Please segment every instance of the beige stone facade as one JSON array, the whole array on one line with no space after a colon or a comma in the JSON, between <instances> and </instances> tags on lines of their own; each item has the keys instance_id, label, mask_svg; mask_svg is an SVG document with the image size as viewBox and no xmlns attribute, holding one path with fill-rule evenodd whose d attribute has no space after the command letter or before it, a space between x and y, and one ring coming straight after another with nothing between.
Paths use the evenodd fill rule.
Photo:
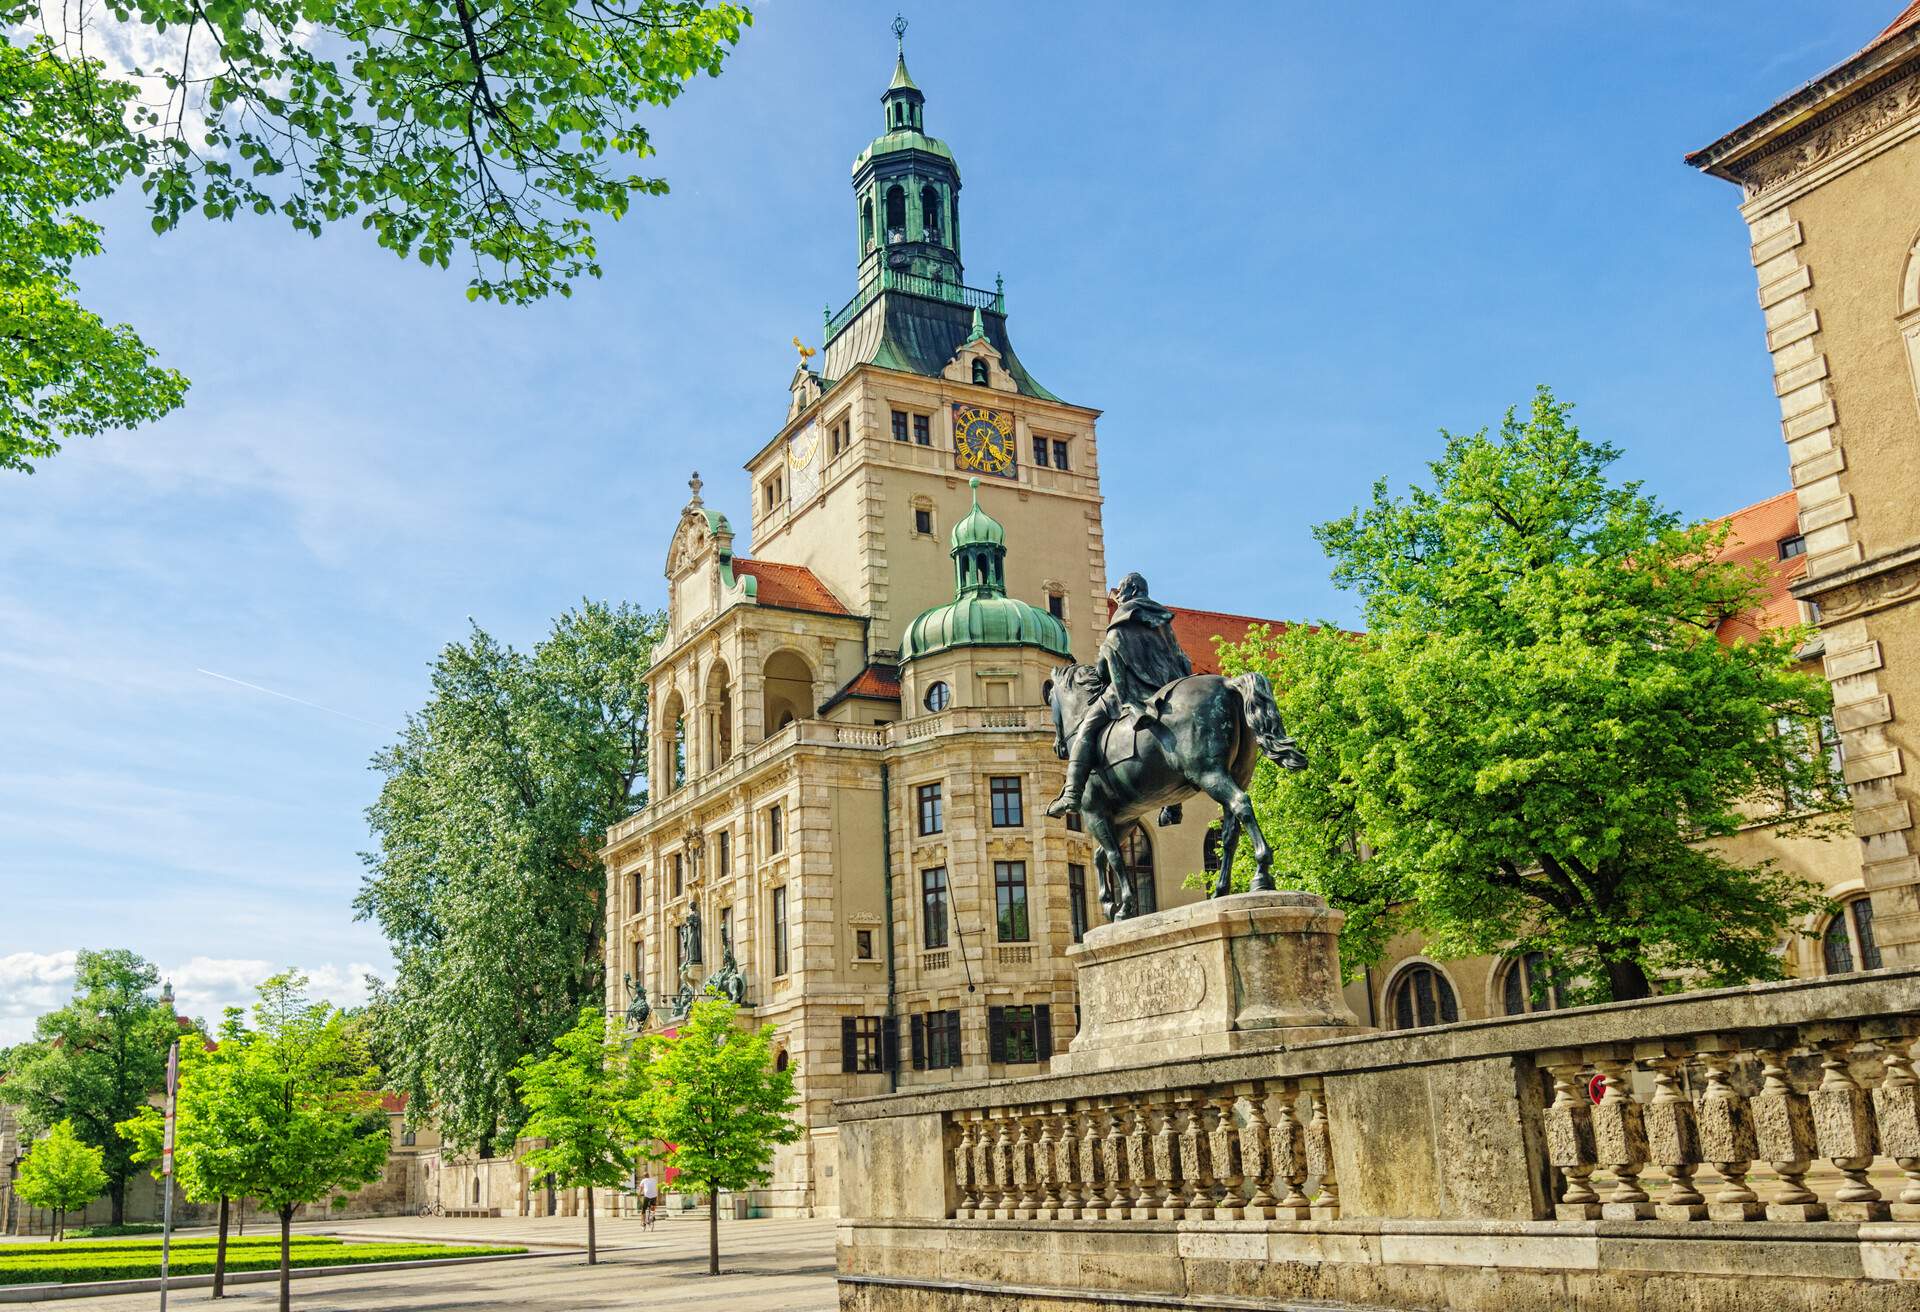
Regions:
<instances>
[{"instance_id":1,"label":"beige stone facade","mask_svg":"<svg viewBox=\"0 0 1920 1312\"><path fill-rule=\"evenodd\" d=\"M1817 610L1855 808L1853 821L1880 949L1888 962L1920 962L1920 863L1912 830L1914 794L1920 792L1914 707L1920 696L1920 435L1920 151L1920 13L1911 8L1860 53L1688 159L1691 164L1740 185L1790 469L1808 558L1807 576L1794 592Z\"/></svg>"},{"instance_id":2,"label":"beige stone facade","mask_svg":"<svg viewBox=\"0 0 1920 1312\"><path fill-rule=\"evenodd\" d=\"M744 980L746 1021L774 1026L779 1059L794 1064L808 1135L777 1156L772 1184L750 1201L774 1213L831 1211L837 1206L835 1101L908 1087L1043 1071L1076 1032L1074 981L1064 955L1084 928L1101 922L1089 839L1044 812L1064 778L1045 690L1065 648L1084 661L1096 651L1108 614L1096 409L1063 401L1032 381L1006 341L1005 295L887 270L873 240L857 297L830 326L820 370L797 370L783 422L745 464L753 555L736 554L732 524L705 504L699 480L667 547L669 631L657 649L649 684L654 733L648 807L606 835L608 1009L619 1014L643 985L654 1028L671 1027L680 990L701 987L730 950ZM1003 537L1004 601L1046 631L1057 617L1064 642L991 628L933 647L910 648L908 628L921 613L954 601L967 569L953 535L976 503ZM1200 867L1210 808L1193 807L1182 825L1131 834L1136 881L1161 907L1195 899L1180 880ZM866 179L883 145L893 168L952 169L944 145L915 133L890 133L860 158ZM971 460L955 429L984 413L995 431L993 459Z\"/></svg>"}]
</instances>

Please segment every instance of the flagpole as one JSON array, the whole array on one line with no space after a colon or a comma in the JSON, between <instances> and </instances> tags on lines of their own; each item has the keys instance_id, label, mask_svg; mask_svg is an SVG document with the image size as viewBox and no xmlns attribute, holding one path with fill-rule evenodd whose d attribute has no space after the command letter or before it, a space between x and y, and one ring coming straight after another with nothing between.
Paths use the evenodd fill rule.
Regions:
<instances>
[{"instance_id":1,"label":"flagpole","mask_svg":"<svg viewBox=\"0 0 1920 1312\"><path fill-rule=\"evenodd\" d=\"M162 1170L164 1194L163 1199L163 1232L160 1292L160 1312L167 1312L170 1260L170 1243L172 1212L176 1101L178 1079L179 1045L177 1038L170 1048L168 1060Z\"/></svg>"}]
</instances>

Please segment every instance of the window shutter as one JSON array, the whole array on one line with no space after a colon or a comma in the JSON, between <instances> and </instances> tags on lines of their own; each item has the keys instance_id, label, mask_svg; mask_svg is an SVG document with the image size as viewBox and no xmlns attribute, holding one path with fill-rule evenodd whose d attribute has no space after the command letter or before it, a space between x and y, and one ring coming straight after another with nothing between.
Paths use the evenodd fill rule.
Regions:
<instances>
[{"instance_id":1,"label":"window shutter","mask_svg":"<svg viewBox=\"0 0 1920 1312\"><path fill-rule=\"evenodd\" d=\"M960 1013L957 1009L945 1012L944 1016L948 1039L948 1066L955 1068L961 1067L960 1030Z\"/></svg>"},{"instance_id":2,"label":"window shutter","mask_svg":"<svg viewBox=\"0 0 1920 1312\"><path fill-rule=\"evenodd\" d=\"M1037 1059L1043 1062L1049 1060L1052 1054L1052 1041L1050 1015L1050 1006L1043 1004L1034 1006L1035 1039Z\"/></svg>"},{"instance_id":3,"label":"window shutter","mask_svg":"<svg viewBox=\"0 0 1920 1312\"><path fill-rule=\"evenodd\" d=\"M886 1018L882 1021L882 1068L888 1071L896 1071L899 1066L899 1018L895 1016Z\"/></svg>"},{"instance_id":4,"label":"window shutter","mask_svg":"<svg viewBox=\"0 0 1920 1312\"><path fill-rule=\"evenodd\" d=\"M854 1073L857 1069L857 1050L856 1019L850 1016L842 1017L842 1073Z\"/></svg>"},{"instance_id":5,"label":"window shutter","mask_svg":"<svg viewBox=\"0 0 1920 1312\"><path fill-rule=\"evenodd\" d=\"M999 1007L989 1007L988 1012L989 1042L989 1061L996 1063L1004 1063L1006 1059L1006 1043L1004 1009Z\"/></svg>"},{"instance_id":6,"label":"window shutter","mask_svg":"<svg viewBox=\"0 0 1920 1312\"><path fill-rule=\"evenodd\" d=\"M912 1068L917 1071L926 1069L927 1050L926 1017L916 1014L910 1017L910 1056Z\"/></svg>"}]
</instances>

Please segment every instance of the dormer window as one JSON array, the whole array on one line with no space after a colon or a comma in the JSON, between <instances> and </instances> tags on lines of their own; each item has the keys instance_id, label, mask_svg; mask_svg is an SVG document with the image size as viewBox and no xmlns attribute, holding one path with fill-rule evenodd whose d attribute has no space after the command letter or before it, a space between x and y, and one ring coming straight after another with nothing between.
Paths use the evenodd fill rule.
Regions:
<instances>
[{"instance_id":1,"label":"dormer window","mask_svg":"<svg viewBox=\"0 0 1920 1312\"><path fill-rule=\"evenodd\" d=\"M983 357L975 357L972 363L972 381L975 385L986 386L990 384L990 373L988 361Z\"/></svg>"},{"instance_id":2,"label":"dormer window","mask_svg":"<svg viewBox=\"0 0 1920 1312\"><path fill-rule=\"evenodd\" d=\"M1779 540L1778 547L1779 559L1784 560L1805 554L1806 549L1803 535L1796 534Z\"/></svg>"}]
</instances>

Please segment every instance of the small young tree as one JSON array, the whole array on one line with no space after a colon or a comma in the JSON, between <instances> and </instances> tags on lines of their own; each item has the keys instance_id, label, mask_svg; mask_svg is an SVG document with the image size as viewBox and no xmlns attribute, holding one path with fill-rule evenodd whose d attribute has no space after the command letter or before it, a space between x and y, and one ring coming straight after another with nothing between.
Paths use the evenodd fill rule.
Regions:
<instances>
[{"instance_id":1,"label":"small young tree","mask_svg":"<svg viewBox=\"0 0 1920 1312\"><path fill-rule=\"evenodd\" d=\"M63 1237L66 1213L86 1206L107 1188L108 1178L103 1163L103 1150L80 1141L70 1120L61 1120L51 1127L46 1137L36 1142L20 1167L15 1183L16 1193L30 1205L54 1211L54 1241Z\"/></svg>"},{"instance_id":2,"label":"small young tree","mask_svg":"<svg viewBox=\"0 0 1920 1312\"><path fill-rule=\"evenodd\" d=\"M233 1083L231 1113L258 1154L249 1154L249 1192L279 1217L281 1241L279 1308L287 1312L290 1305L290 1225L296 1208L339 1189L367 1184L380 1176L388 1152L389 1130L379 1107L379 1079L357 1030L342 1012L306 997L307 977L294 971L274 976L259 986L260 1001L254 1007L254 1036L244 1045L241 1069Z\"/></svg>"},{"instance_id":3,"label":"small young tree","mask_svg":"<svg viewBox=\"0 0 1920 1312\"><path fill-rule=\"evenodd\" d=\"M646 1136L644 1117L647 1068L644 1046L640 1051L594 1007L583 1007L575 1026L555 1039L552 1052L542 1060L523 1057L513 1072L529 1116L522 1133L546 1143L524 1154L521 1161L533 1171L550 1175L559 1188L585 1187L589 1265L597 1262L594 1187L612 1188L625 1179Z\"/></svg>"},{"instance_id":4,"label":"small young tree","mask_svg":"<svg viewBox=\"0 0 1920 1312\"><path fill-rule=\"evenodd\" d=\"M659 1040L648 1074L647 1121L652 1135L670 1145L664 1161L679 1172L666 1186L674 1192L707 1194L709 1201L709 1275L719 1275L718 1191L744 1189L768 1181L775 1146L796 1141L803 1131L791 1115L796 1102L792 1069L776 1069L771 1052L772 1026L744 1032L735 1026L736 1006L723 999L712 997L695 1003L675 1038Z\"/></svg>"},{"instance_id":5,"label":"small young tree","mask_svg":"<svg viewBox=\"0 0 1920 1312\"><path fill-rule=\"evenodd\" d=\"M246 1197L253 1189L271 1145L249 1129L245 1052L254 1035L244 1027L239 1008L228 1008L216 1045L198 1041L199 1035L183 1036L176 1107L174 1180L185 1199L196 1202L219 1202L219 1216L212 1297L222 1298L233 1199ZM150 1105L117 1127L119 1134L133 1143L133 1161L153 1164L155 1177L159 1177L164 1137L164 1117Z\"/></svg>"},{"instance_id":6,"label":"small young tree","mask_svg":"<svg viewBox=\"0 0 1920 1312\"><path fill-rule=\"evenodd\" d=\"M1634 484L1609 480L1616 449L1584 440L1569 421L1570 409L1542 388L1524 420L1510 410L1498 434L1448 435L1431 485L1395 499L1378 483L1371 504L1315 531L1335 563L1334 580L1364 595L1366 634L1299 628L1222 647L1225 668L1266 672L1311 767L1281 781L1264 772L1252 791L1282 865L1349 912L1348 968L1368 959L1396 926L1419 928L1442 954L1539 951L1555 964L1563 989L1586 1000L1645 998L1655 975L1683 972L1712 985L1779 976L1778 941L1823 902L1815 885L1763 863L1745 866L1702 845L1798 798L1782 827L1807 833L1829 827L1840 799L1812 727L1831 707L1825 682L1796 668L1801 632L1777 629L1721 643L1721 622L1758 606L1757 575L1723 560L1725 525L1684 525Z\"/></svg>"}]
</instances>

